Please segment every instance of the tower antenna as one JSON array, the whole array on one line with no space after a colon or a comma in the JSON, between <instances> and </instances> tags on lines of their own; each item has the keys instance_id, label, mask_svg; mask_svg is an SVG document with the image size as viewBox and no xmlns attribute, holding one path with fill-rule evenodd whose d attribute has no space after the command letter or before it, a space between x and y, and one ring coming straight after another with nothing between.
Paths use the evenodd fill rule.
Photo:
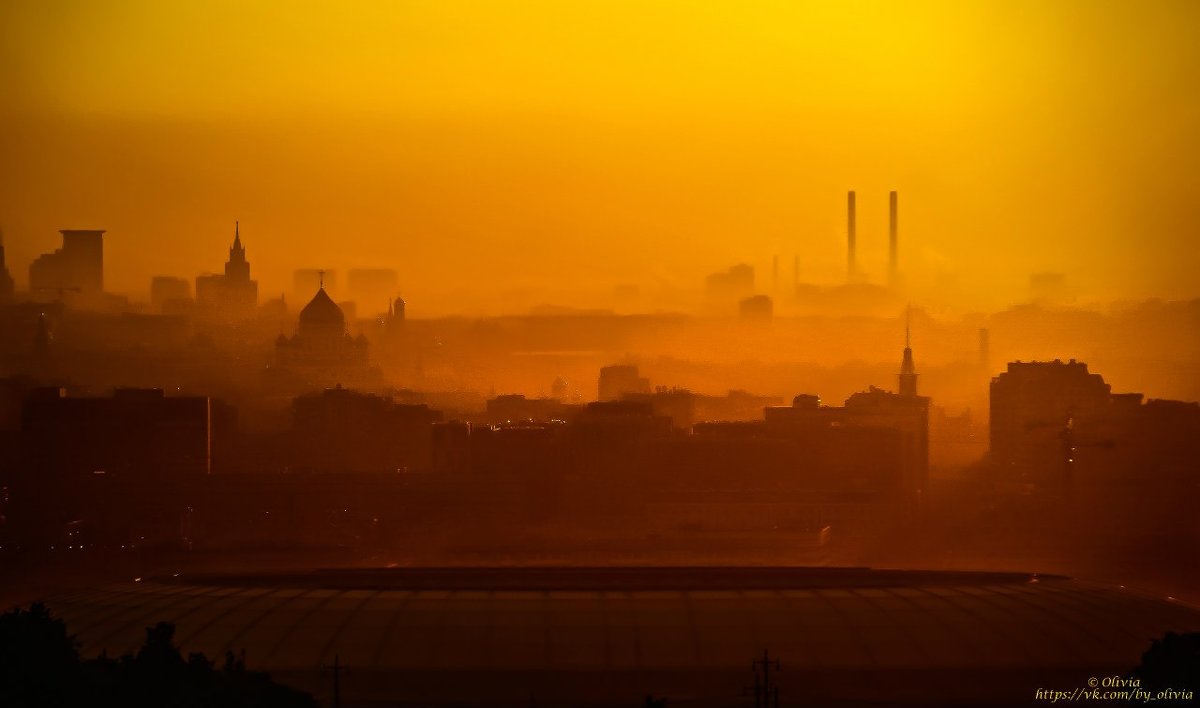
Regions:
<instances>
[{"instance_id":1,"label":"tower antenna","mask_svg":"<svg viewBox=\"0 0 1200 708\"><path fill-rule=\"evenodd\" d=\"M903 353L902 362L898 379L900 395L911 398L917 396L917 383L918 377L913 359L911 344L911 302L906 309L905 336L905 347Z\"/></svg>"},{"instance_id":2,"label":"tower antenna","mask_svg":"<svg viewBox=\"0 0 1200 708\"><path fill-rule=\"evenodd\" d=\"M905 348L911 348L910 323L911 325L911 304L910 302L906 308L906 331Z\"/></svg>"}]
</instances>

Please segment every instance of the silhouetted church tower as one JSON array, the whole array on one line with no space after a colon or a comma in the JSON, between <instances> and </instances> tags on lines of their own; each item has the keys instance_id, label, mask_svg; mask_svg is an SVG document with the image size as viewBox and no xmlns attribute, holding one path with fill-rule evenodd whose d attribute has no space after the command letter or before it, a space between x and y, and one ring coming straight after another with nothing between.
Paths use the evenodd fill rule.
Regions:
<instances>
[{"instance_id":1,"label":"silhouetted church tower","mask_svg":"<svg viewBox=\"0 0 1200 708\"><path fill-rule=\"evenodd\" d=\"M899 395L907 397L916 397L918 376L916 372L912 353L910 331L910 313L906 313L906 332L905 345L899 377Z\"/></svg>"}]
</instances>

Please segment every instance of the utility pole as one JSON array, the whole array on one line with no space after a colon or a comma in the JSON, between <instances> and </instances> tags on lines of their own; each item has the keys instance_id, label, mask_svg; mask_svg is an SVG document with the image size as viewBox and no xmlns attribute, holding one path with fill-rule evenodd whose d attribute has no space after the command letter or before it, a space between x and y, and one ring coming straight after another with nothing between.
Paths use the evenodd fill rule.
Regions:
<instances>
[{"instance_id":1,"label":"utility pole","mask_svg":"<svg viewBox=\"0 0 1200 708\"><path fill-rule=\"evenodd\" d=\"M341 672L340 661L340 656L336 653L333 669L333 708L340 708L340 676Z\"/></svg>"},{"instance_id":2,"label":"utility pole","mask_svg":"<svg viewBox=\"0 0 1200 708\"><path fill-rule=\"evenodd\" d=\"M341 687L340 689L341 676L345 669L340 662L340 654L335 654L334 662L331 668L333 677L333 685L332 708L341 708Z\"/></svg>"},{"instance_id":3,"label":"utility pole","mask_svg":"<svg viewBox=\"0 0 1200 708\"><path fill-rule=\"evenodd\" d=\"M779 708L779 686L772 686L770 677L773 669L775 673L780 671L781 665L778 659L770 659L768 651L764 649L762 658L752 661L752 668L754 672L754 684L755 708Z\"/></svg>"},{"instance_id":4,"label":"utility pole","mask_svg":"<svg viewBox=\"0 0 1200 708\"><path fill-rule=\"evenodd\" d=\"M762 708L762 688L758 671L754 670L754 682L753 686L744 686L741 693L742 696L753 695L754 701L754 708Z\"/></svg>"}]
</instances>

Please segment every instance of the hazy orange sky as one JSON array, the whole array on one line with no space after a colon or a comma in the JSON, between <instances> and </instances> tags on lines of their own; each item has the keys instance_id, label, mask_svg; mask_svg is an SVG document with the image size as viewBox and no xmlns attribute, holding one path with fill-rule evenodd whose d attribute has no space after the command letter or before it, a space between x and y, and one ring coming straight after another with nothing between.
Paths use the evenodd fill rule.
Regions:
<instances>
[{"instance_id":1,"label":"hazy orange sky","mask_svg":"<svg viewBox=\"0 0 1200 708\"><path fill-rule=\"evenodd\" d=\"M58 228L108 228L107 273L111 288L144 298L151 275L220 270L237 219L263 294L289 290L293 267L395 266L414 315L484 311L542 301L603 305L616 284L639 285L648 307L671 301L663 292L697 290L704 274L744 260L758 266L760 284L769 285L771 257L780 254L785 283L798 253L804 280L831 285L844 277L844 191L859 191L861 268L879 281L886 271L886 190L901 191L901 266L917 300L960 300L967 307L1002 305L1025 296L1030 272L1061 271L1084 299L1197 296L1200 261L1200 2L1122 2L453 2L4 1L0 6L0 211L10 270L23 285L31 258L58 245Z\"/></svg>"}]
</instances>

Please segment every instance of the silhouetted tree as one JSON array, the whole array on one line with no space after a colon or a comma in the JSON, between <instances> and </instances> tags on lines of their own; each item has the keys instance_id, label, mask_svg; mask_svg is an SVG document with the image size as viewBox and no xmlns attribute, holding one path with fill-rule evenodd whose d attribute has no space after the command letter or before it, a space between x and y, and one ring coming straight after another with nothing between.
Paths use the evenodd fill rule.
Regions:
<instances>
[{"instance_id":1,"label":"silhouetted tree","mask_svg":"<svg viewBox=\"0 0 1200 708\"><path fill-rule=\"evenodd\" d=\"M119 708L317 708L310 695L272 682L267 673L247 671L243 660L228 652L220 671L201 653L192 653L185 659L174 642L174 625L163 622L147 628L145 644L135 653L112 659L105 656L81 662L76 644L61 619L52 618L44 606L35 603L28 611L15 610L0 617L0 706L7 708L52 708L82 705Z\"/></svg>"},{"instance_id":2,"label":"silhouetted tree","mask_svg":"<svg viewBox=\"0 0 1200 708\"><path fill-rule=\"evenodd\" d=\"M1180 634L1169 632L1162 639L1154 640L1150 648L1143 654L1141 664L1134 672L1134 676L1141 679L1142 688L1157 690L1170 689L1200 691L1200 633Z\"/></svg>"},{"instance_id":3,"label":"silhouetted tree","mask_svg":"<svg viewBox=\"0 0 1200 708\"><path fill-rule=\"evenodd\" d=\"M81 665L76 641L67 632L65 624L61 619L53 618L42 603L34 603L28 610L14 609L0 616L0 705L12 708L43 707L78 705Z\"/></svg>"}]
</instances>

